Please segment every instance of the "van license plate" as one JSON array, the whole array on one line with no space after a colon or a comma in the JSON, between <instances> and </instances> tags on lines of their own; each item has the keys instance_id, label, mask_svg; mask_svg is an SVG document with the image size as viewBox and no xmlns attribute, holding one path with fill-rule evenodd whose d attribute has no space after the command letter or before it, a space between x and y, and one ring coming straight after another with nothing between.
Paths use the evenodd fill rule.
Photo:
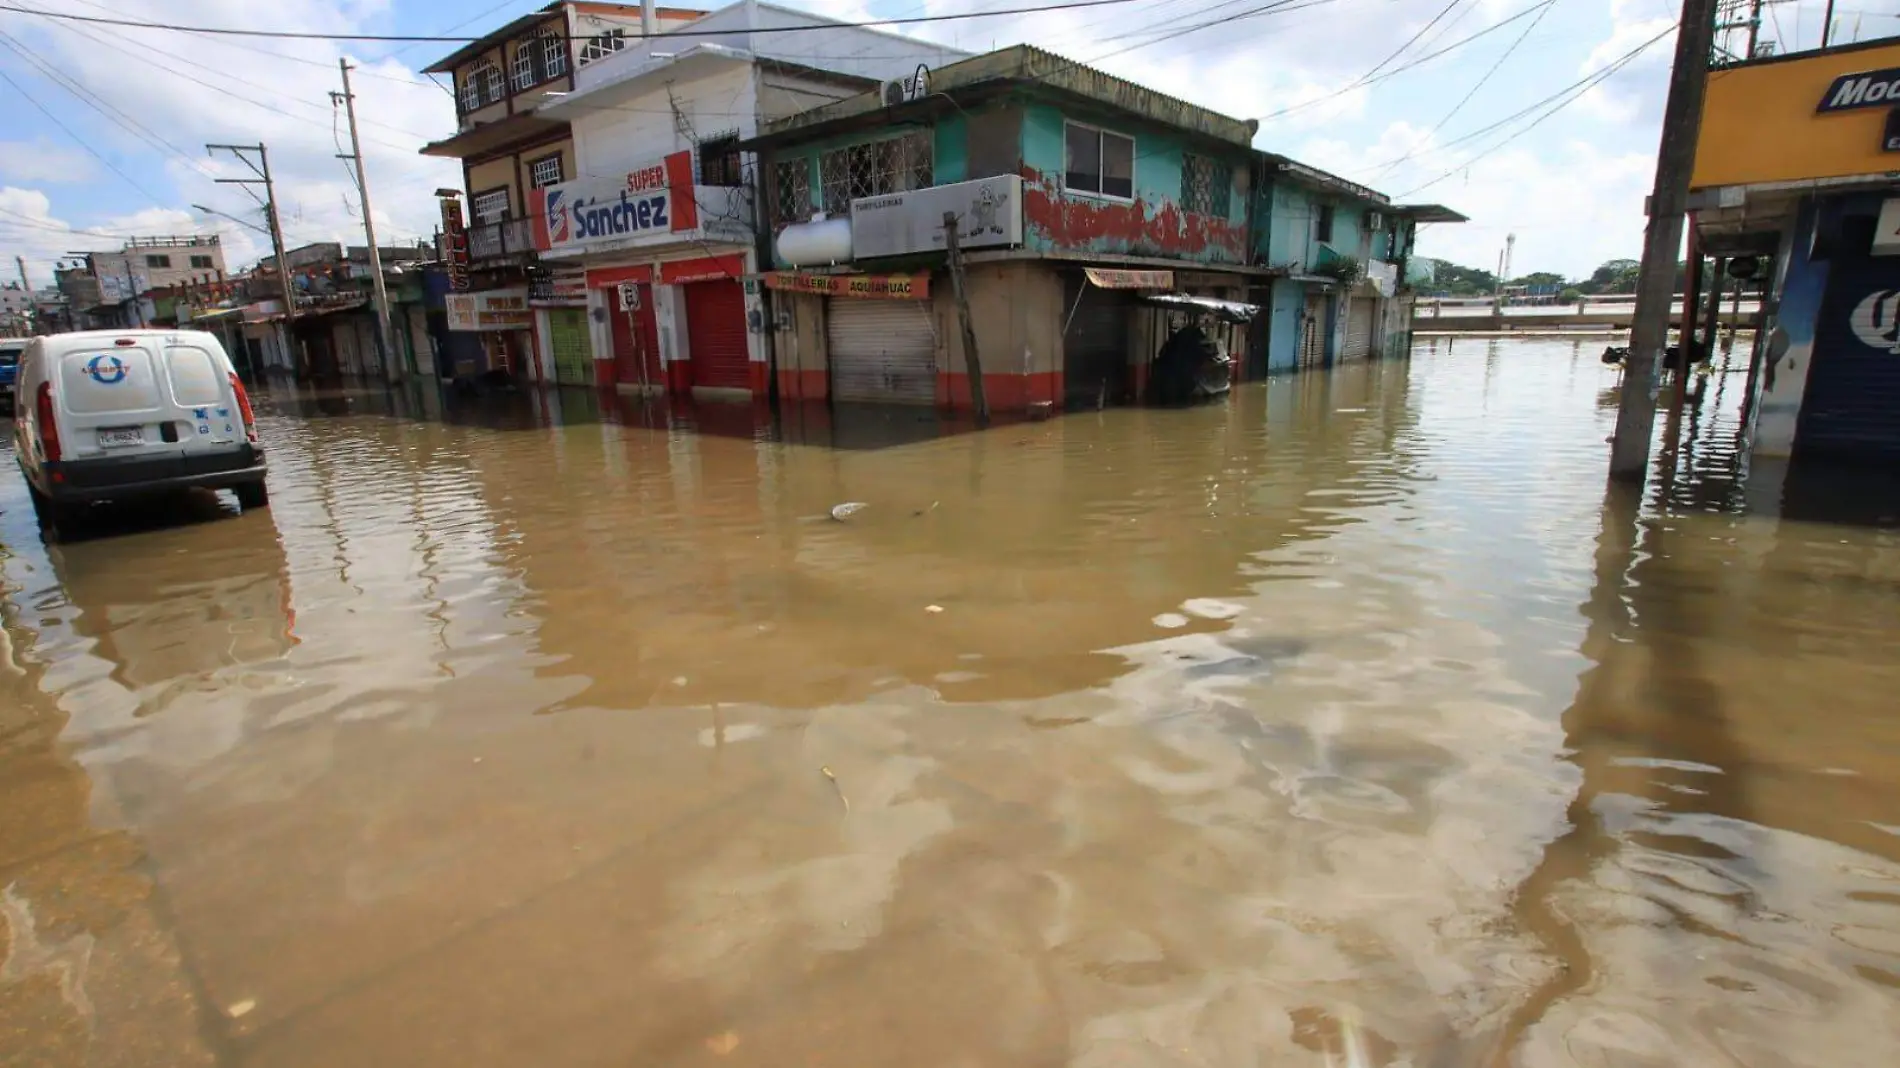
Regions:
<instances>
[{"instance_id":1,"label":"van license plate","mask_svg":"<svg viewBox=\"0 0 1900 1068\"><path fill-rule=\"evenodd\" d=\"M99 445L105 448L136 446L143 443L142 429L137 427L128 428L103 428L98 431Z\"/></svg>"}]
</instances>

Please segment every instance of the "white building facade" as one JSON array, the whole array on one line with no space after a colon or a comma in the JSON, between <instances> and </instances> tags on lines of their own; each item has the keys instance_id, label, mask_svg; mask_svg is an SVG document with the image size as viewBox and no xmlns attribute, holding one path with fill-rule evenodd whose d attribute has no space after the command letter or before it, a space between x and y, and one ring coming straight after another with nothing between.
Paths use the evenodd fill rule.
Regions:
<instances>
[{"instance_id":1,"label":"white building facade","mask_svg":"<svg viewBox=\"0 0 1900 1068\"><path fill-rule=\"evenodd\" d=\"M791 115L963 58L963 52L752 0L745 0L580 69L574 91L537 109L537 114L566 121L572 130L576 176L535 192L529 208L542 261L585 287L597 381L631 390L767 395L772 327L760 290L761 214L756 159L736 146L757 133L762 122ZM554 353L542 350L538 360L550 367Z\"/></svg>"}]
</instances>

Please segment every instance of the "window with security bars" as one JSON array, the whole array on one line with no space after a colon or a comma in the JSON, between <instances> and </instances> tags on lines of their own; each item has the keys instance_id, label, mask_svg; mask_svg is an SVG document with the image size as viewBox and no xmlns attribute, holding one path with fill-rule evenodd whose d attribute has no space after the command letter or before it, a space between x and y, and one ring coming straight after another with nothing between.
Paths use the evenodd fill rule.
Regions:
<instances>
[{"instance_id":1,"label":"window with security bars","mask_svg":"<svg viewBox=\"0 0 1900 1068\"><path fill-rule=\"evenodd\" d=\"M580 52L579 65L584 66L618 52L627 45L625 29L616 29L599 35L588 38L584 43Z\"/></svg>"},{"instance_id":2,"label":"window with security bars","mask_svg":"<svg viewBox=\"0 0 1900 1068\"><path fill-rule=\"evenodd\" d=\"M531 187L537 189L559 183L563 180L562 159L559 152L531 161L528 166Z\"/></svg>"},{"instance_id":3,"label":"window with security bars","mask_svg":"<svg viewBox=\"0 0 1900 1068\"><path fill-rule=\"evenodd\" d=\"M477 224L491 223L505 220L511 216L511 203L509 189L502 187L473 195L471 199L471 212Z\"/></svg>"},{"instance_id":4,"label":"window with security bars","mask_svg":"<svg viewBox=\"0 0 1900 1068\"><path fill-rule=\"evenodd\" d=\"M898 137L837 149L823 154L820 161L824 210L831 214L847 214L852 200L932 186L932 152L930 139L923 133L912 133Z\"/></svg>"},{"instance_id":5,"label":"window with security bars","mask_svg":"<svg viewBox=\"0 0 1900 1068\"><path fill-rule=\"evenodd\" d=\"M801 157L778 162L775 167L776 223L780 227L807 221L813 213L810 164L808 158Z\"/></svg>"},{"instance_id":6,"label":"window with security bars","mask_svg":"<svg viewBox=\"0 0 1900 1068\"><path fill-rule=\"evenodd\" d=\"M1227 216L1230 206L1232 172L1231 165L1191 153L1184 155L1182 181L1182 207L1187 212L1220 217Z\"/></svg>"},{"instance_id":7,"label":"window with security bars","mask_svg":"<svg viewBox=\"0 0 1900 1068\"><path fill-rule=\"evenodd\" d=\"M707 186L734 187L745 185L738 134L733 132L701 140L697 146L699 184Z\"/></svg>"},{"instance_id":8,"label":"window with security bars","mask_svg":"<svg viewBox=\"0 0 1900 1068\"><path fill-rule=\"evenodd\" d=\"M565 75L568 68L568 55L566 42L562 35L551 31L543 31L537 38L540 53L544 79L551 79Z\"/></svg>"}]
</instances>

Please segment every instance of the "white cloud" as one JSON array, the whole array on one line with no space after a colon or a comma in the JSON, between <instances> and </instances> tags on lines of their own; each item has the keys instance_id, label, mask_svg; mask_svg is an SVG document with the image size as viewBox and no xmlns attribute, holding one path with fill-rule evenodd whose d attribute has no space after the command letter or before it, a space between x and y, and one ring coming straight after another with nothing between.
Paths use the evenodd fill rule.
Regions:
<instances>
[{"instance_id":1,"label":"white cloud","mask_svg":"<svg viewBox=\"0 0 1900 1068\"><path fill-rule=\"evenodd\" d=\"M0 180L16 182L57 184L83 182L92 179L99 169L91 156L76 147L56 143L43 137L28 141L0 141Z\"/></svg>"}]
</instances>

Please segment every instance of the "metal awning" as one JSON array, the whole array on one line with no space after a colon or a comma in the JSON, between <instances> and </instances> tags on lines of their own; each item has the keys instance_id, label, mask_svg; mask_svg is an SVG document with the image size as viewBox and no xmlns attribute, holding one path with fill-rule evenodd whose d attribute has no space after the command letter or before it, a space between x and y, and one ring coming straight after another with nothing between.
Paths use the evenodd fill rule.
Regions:
<instances>
[{"instance_id":1,"label":"metal awning","mask_svg":"<svg viewBox=\"0 0 1900 1068\"><path fill-rule=\"evenodd\" d=\"M1208 312L1228 323L1242 323L1251 321L1261 308L1256 305L1177 293L1155 293L1139 298L1142 303L1192 309Z\"/></svg>"}]
</instances>

